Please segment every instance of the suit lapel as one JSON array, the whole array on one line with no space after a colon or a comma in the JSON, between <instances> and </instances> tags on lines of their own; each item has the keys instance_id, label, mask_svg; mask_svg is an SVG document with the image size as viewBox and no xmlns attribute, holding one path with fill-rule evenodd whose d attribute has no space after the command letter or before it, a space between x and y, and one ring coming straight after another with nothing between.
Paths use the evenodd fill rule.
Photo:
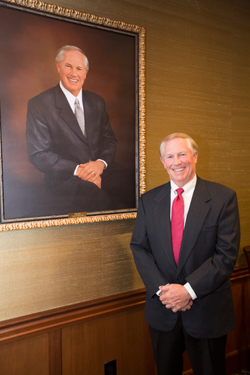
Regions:
<instances>
[{"instance_id":1,"label":"suit lapel","mask_svg":"<svg viewBox=\"0 0 250 375\"><path fill-rule=\"evenodd\" d=\"M91 123L93 123L93 105L89 98L86 94L84 90L83 90L82 94L84 110L85 120L85 126L88 142L89 140L89 144L92 137L92 135L94 130L94 126L91 126ZM92 122L91 120L92 118Z\"/></svg>"},{"instance_id":2,"label":"suit lapel","mask_svg":"<svg viewBox=\"0 0 250 375\"><path fill-rule=\"evenodd\" d=\"M58 84L55 88L56 102L56 106L59 110L60 117L67 123L70 127L82 140L86 142L86 138L83 135L75 116L68 102L59 85Z\"/></svg>"},{"instance_id":3,"label":"suit lapel","mask_svg":"<svg viewBox=\"0 0 250 375\"><path fill-rule=\"evenodd\" d=\"M167 257L168 263L170 265L176 270L176 265L174 260L172 246L171 232L170 219L170 183L167 183L156 197L155 199L156 205L153 213L155 218L156 225L161 243L162 247L164 250Z\"/></svg>"},{"instance_id":4,"label":"suit lapel","mask_svg":"<svg viewBox=\"0 0 250 375\"><path fill-rule=\"evenodd\" d=\"M190 206L184 230L179 259L177 273L180 274L182 269L190 255L202 228L203 224L208 213L210 209L209 205L206 203L211 199L203 180L197 177L197 182L196 186Z\"/></svg>"}]
</instances>

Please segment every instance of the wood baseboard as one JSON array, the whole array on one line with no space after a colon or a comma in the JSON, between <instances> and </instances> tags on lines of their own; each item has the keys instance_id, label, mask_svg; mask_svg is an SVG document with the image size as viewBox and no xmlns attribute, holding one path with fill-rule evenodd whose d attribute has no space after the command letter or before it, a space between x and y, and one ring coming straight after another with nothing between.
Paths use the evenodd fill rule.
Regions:
<instances>
[{"instance_id":1,"label":"wood baseboard","mask_svg":"<svg viewBox=\"0 0 250 375\"><path fill-rule=\"evenodd\" d=\"M230 353L227 353L226 356L227 374L232 374L239 371L243 369L250 369L250 345L248 346L239 350L236 350Z\"/></svg>"}]
</instances>

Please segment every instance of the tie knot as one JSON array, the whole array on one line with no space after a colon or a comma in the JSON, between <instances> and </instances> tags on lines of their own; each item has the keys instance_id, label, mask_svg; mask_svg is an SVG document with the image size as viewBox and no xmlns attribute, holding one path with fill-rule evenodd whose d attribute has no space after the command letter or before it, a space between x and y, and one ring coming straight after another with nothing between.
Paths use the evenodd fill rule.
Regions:
<instances>
[{"instance_id":1,"label":"tie knot","mask_svg":"<svg viewBox=\"0 0 250 375\"><path fill-rule=\"evenodd\" d=\"M84 112L81 106L80 102L76 97L75 101L74 105L75 103L75 114L77 110L82 114Z\"/></svg>"},{"instance_id":2,"label":"tie knot","mask_svg":"<svg viewBox=\"0 0 250 375\"><path fill-rule=\"evenodd\" d=\"M180 188L176 189L176 191L179 198L184 191L184 189L183 188Z\"/></svg>"}]
</instances>

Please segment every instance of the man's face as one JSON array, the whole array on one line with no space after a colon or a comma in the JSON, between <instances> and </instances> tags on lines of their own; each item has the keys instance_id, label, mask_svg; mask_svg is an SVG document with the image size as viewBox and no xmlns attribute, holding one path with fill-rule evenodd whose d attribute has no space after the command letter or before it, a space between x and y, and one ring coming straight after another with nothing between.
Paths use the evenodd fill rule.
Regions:
<instances>
[{"instance_id":1,"label":"man's face","mask_svg":"<svg viewBox=\"0 0 250 375\"><path fill-rule=\"evenodd\" d=\"M164 155L161 159L162 162L169 175L170 180L172 180L178 187L182 187L190 181L195 176L196 170L196 165L198 157L198 151L193 155L191 151L188 146L186 139L182 138L175 138L166 142L164 150Z\"/></svg>"},{"instance_id":2,"label":"man's face","mask_svg":"<svg viewBox=\"0 0 250 375\"><path fill-rule=\"evenodd\" d=\"M84 57L79 51L73 51L65 51L64 55L64 59L61 61L60 65L56 62L57 69L63 86L70 92L75 96L77 96L82 88L83 85L86 78L87 73L85 68L85 64Z\"/></svg>"}]
</instances>

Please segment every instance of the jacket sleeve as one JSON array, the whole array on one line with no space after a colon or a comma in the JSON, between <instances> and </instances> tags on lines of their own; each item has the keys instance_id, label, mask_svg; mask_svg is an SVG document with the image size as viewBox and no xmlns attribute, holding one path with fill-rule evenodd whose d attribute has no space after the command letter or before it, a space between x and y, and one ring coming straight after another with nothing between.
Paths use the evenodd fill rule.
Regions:
<instances>
[{"instance_id":1,"label":"jacket sleeve","mask_svg":"<svg viewBox=\"0 0 250 375\"><path fill-rule=\"evenodd\" d=\"M132 251L135 263L138 271L150 296L153 297L159 289L159 286L168 284L168 280L162 273L159 269L155 261L150 244L148 237L147 230L147 213L145 209L143 196L142 195L138 209L136 222L132 237L130 246Z\"/></svg>"},{"instance_id":2,"label":"jacket sleeve","mask_svg":"<svg viewBox=\"0 0 250 375\"><path fill-rule=\"evenodd\" d=\"M53 151L51 134L45 117L41 108L36 101L30 100L28 104L27 118L26 125L26 134L27 148L29 160L37 169L44 173L53 173L54 175L58 175L67 173L73 175L75 169L77 165L76 161L68 160L63 158L57 153Z\"/></svg>"},{"instance_id":3,"label":"jacket sleeve","mask_svg":"<svg viewBox=\"0 0 250 375\"><path fill-rule=\"evenodd\" d=\"M234 191L230 190L230 194L227 195L218 220L216 238L213 255L211 256L193 272L186 277L186 281L190 283L198 298L202 298L216 291L223 290L231 285L229 279L234 269L238 254L240 238L240 226L238 206L236 194ZM199 251L203 251L202 246Z\"/></svg>"}]
</instances>

